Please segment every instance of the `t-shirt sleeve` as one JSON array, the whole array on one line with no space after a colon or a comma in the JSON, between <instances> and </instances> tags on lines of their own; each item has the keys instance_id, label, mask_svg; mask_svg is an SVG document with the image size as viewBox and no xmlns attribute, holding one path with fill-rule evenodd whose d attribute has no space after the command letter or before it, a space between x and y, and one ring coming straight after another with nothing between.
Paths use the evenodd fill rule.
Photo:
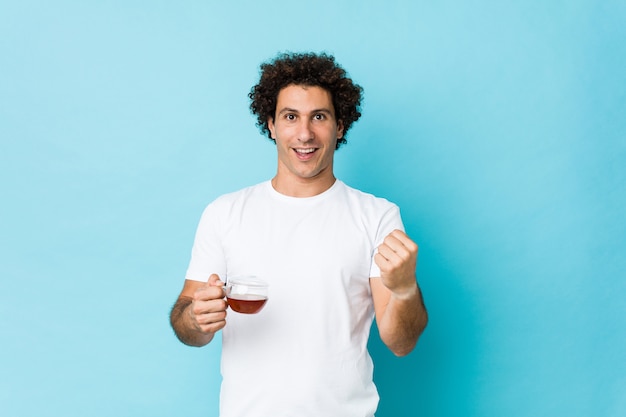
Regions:
<instances>
[{"instance_id":1,"label":"t-shirt sleeve","mask_svg":"<svg viewBox=\"0 0 626 417\"><path fill-rule=\"evenodd\" d=\"M202 215L197 229L191 254L191 259L185 277L186 279L195 281L206 282L211 274L218 274L223 281L226 269L221 241L220 218L220 211L217 203L213 202L207 206Z\"/></svg>"},{"instance_id":2,"label":"t-shirt sleeve","mask_svg":"<svg viewBox=\"0 0 626 417\"><path fill-rule=\"evenodd\" d=\"M394 204L383 215L379 223L375 239L375 244L371 260L370 277L380 277L380 269L374 259L375 256L378 251L378 247L384 240L387 235L396 229L403 231L405 230L401 217L399 207Z\"/></svg>"}]
</instances>

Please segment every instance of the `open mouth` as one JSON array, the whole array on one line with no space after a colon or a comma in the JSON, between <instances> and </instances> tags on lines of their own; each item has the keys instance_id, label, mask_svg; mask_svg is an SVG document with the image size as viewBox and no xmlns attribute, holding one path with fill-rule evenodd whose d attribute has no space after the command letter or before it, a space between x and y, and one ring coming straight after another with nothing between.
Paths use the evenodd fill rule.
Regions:
<instances>
[{"instance_id":1,"label":"open mouth","mask_svg":"<svg viewBox=\"0 0 626 417\"><path fill-rule=\"evenodd\" d=\"M307 155L311 153L315 152L315 148L306 148L304 149L293 149L300 155Z\"/></svg>"},{"instance_id":2,"label":"open mouth","mask_svg":"<svg viewBox=\"0 0 626 417\"><path fill-rule=\"evenodd\" d=\"M294 150L298 156L303 157L307 157L312 155L317 149L318 148L294 148Z\"/></svg>"}]
</instances>

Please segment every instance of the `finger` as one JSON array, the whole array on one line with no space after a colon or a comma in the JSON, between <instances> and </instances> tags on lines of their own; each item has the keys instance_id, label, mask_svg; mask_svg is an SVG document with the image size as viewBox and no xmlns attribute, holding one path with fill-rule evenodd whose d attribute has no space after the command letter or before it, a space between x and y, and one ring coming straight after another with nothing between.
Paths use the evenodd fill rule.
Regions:
<instances>
[{"instance_id":1,"label":"finger","mask_svg":"<svg viewBox=\"0 0 626 417\"><path fill-rule=\"evenodd\" d=\"M210 286L223 286L224 284L220 279L218 274L211 274L207 283Z\"/></svg>"},{"instance_id":2,"label":"finger","mask_svg":"<svg viewBox=\"0 0 626 417\"><path fill-rule=\"evenodd\" d=\"M397 253L401 258L405 259L408 257L416 256L418 248L416 244L399 230L398 230L391 233L385 238L383 243L381 246L385 245L390 248L393 252Z\"/></svg>"},{"instance_id":3,"label":"finger","mask_svg":"<svg viewBox=\"0 0 626 417\"><path fill-rule=\"evenodd\" d=\"M221 286L204 286L199 288L194 292L193 299L196 301L208 301L212 300L223 299L225 295L223 290Z\"/></svg>"},{"instance_id":4,"label":"finger","mask_svg":"<svg viewBox=\"0 0 626 417\"><path fill-rule=\"evenodd\" d=\"M406 248L409 252L414 253L418 252L418 247L416 243L411 239L410 239L408 235L399 229L395 229L387 236L391 241L396 242Z\"/></svg>"},{"instance_id":5,"label":"finger","mask_svg":"<svg viewBox=\"0 0 626 417\"><path fill-rule=\"evenodd\" d=\"M386 243L382 243L378 248L378 254L385 258L385 260L390 261L395 260L398 256L398 255L394 249L389 245Z\"/></svg>"},{"instance_id":6,"label":"finger","mask_svg":"<svg viewBox=\"0 0 626 417\"><path fill-rule=\"evenodd\" d=\"M374 256L374 260L377 265L380 269L381 271L385 271L389 269L390 265L391 264L389 260L379 253L378 253Z\"/></svg>"},{"instance_id":7,"label":"finger","mask_svg":"<svg viewBox=\"0 0 626 417\"><path fill-rule=\"evenodd\" d=\"M198 326L201 331L207 333L215 333L220 330L224 328L226 325L226 320L216 322L205 325L200 325Z\"/></svg>"},{"instance_id":8,"label":"finger","mask_svg":"<svg viewBox=\"0 0 626 417\"><path fill-rule=\"evenodd\" d=\"M382 272L387 273L391 273L398 270L404 266L407 262L406 261L410 258L403 258L389 248L385 246L386 247L381 247L381 249L375 257L375 261L378 266Z\"/></svg>"},{"instance_id":9,"label":"finger","mask_svg":"<svg viewBox=\"0 0 626 417\"><path fill-rule=\"evenodd\" d=\"M411 259L414 255L402 242L398 240L395 236L390 235L385 238L383 243L379 246L378 251L382 255L388 260L396 264Z\"/></svg>"},{"instance_id":10,"label":"finger","mask_svg":"<svg viewBox=\"0 0 626 417\"><path fill-rule=\"evenodd\" d=\"M408 235L403 231L399 229L394 229L388 234L391 235L392 235L398 238L399 239L403 237L408 237Z\"/></svg>"},{"instance_id":11,"label":"finger","mask_svg":"<svg viewBox=\"0 0 626 417\"><path fill-rule=\"evenodd\" d=\"M213 313L201 316L197 318L196 327L200 330L204 332L216 332L224 327L226 323L226 311L221 313Z\"/></svg>"},{"instance_id":12,"label":"finger","mask_svg":"<svg viewBox=\"0 0 626 417\"><path fill-rule=\"evenodd\" d=\"M218 299L213 299L206 301L197 301L193 303L193 312L196 316L204 314L208 314L216 312L221 312L226 311L228 305L225 299L222 298Z\"/></svg>"},{"instance_id":13,"label":"finger","mask_svg":"<svg viewBox=\"0 0 626 417\"><path fill-rule=\"evenodd\" d=\"M225 310L220 312L208 313L197 316L196 320L199 326L206 326L223 321L225 321L227 313Z\"/></svg>"}]
</instances>

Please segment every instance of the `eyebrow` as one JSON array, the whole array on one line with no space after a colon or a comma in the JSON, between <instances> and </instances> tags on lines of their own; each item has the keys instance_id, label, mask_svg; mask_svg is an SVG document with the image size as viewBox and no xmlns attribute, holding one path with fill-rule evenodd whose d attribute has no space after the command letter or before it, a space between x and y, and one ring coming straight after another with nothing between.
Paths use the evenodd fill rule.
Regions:
<instances>
[{"instance_id":1,"label":"eyebrow","mask_svg":"<svg viewBox=\"0 0 626 417\"><path fill-rule=\"evenodd\" d=\"M287 107L285 107L278 112L278 114L289 113L295 113L300 114L299 110ZM317 113L326 113L330 115L334 115L333 114L330 109L325 108L321 108L319 109L315 109L311 111L312 114Z\"/></svg>"}]
</instances>

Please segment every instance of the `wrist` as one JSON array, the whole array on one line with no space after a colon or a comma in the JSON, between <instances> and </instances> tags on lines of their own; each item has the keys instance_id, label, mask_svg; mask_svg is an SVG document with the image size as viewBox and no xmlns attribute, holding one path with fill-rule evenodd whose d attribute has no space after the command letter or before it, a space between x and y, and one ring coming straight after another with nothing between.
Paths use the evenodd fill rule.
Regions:
<instances>
[{"instance_id":1,"label":"wrist","mask_svg":"<svg viewBox=\"0 0 626 417\"><path fill-rule=\"evenodd\" d=\"M411 300L418 296L420 291L416 281L413 285L403 290L397 291L392 291L392 298L399 301L406 301Z\"/></svg>"}]
</instances>

